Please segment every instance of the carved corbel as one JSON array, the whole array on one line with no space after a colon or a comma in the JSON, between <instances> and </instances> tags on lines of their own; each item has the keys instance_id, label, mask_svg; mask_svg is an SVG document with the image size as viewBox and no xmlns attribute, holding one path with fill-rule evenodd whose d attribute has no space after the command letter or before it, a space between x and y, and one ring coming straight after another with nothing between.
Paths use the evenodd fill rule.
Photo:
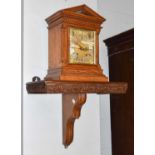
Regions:
<instances>
[{"instance_id":1,"label":"carved corbel","mask_svg":"<svg viewBox=\"0 0 155 155\"><path fill-rule=\"evenodd\" d=\"M86 94L81 93L79 94L63 94L62 97L62 102L63 106L62 104L63 114L63 143L66 149L71 143L72 143L74 134L74 123L76 118L77 120L80 116L82 106L83 106L86 101Z\"/></svg>"}]
</instances>

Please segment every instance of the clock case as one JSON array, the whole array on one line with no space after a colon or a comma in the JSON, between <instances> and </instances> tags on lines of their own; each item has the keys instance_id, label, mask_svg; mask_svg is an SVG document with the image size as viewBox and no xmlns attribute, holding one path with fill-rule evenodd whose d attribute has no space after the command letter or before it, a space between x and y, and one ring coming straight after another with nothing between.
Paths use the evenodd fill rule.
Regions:
<instances>
[{"instance_id":1,"label":"clock case","mask_svg":"<svg viewBox=\"0 0 155 155\"><path fill-rule=\"evenodd\" d=\"M103 71L99 63L99 34L101 29L101 25L105 19L86 5L82 5L80 6L74 7L61 10L52 15L46 19L48 26L48 72L45 78L45 81L55 80L66 81L77 81L98 82L104 82L108 81L108 79L103 73ZM70 38L70 28L86 29L87 30L96 31L96 63L94 64L73 64L69 63Z\"/></svg>"}]
</instances>

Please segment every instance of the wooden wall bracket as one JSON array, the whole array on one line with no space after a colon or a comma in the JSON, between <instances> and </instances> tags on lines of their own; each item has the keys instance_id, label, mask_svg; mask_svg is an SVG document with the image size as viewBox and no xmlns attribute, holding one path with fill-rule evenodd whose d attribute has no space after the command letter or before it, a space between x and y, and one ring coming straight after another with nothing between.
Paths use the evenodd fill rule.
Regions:
<instances>
[{"instance_id":1,"label":"wooden wall bracket","mask_svg":"<svg viewBox=\"0 0 155 155\"><path fill-rule=\"evenodd\" d=\"M78 93L80 94L64 94L63 93L62 98L63 116L62 114L63 118L63 143L66 149L69 146L73 140L74 132L74 124L75 120L79 118L81 113L81 109L84 104L86 101L86 94L82 93Z\"/></svg>"},{"instance_id":2,"label":"wooden wall bracket","mask_svg":"<svg viewBox=\"0 0 155 155\"><path fill-rule=\"evenodd\" d=\"M86 95L87 93L108 94L122 94L126 93L127 89L127 83L123 82L80 82L74 81L70 82L64 81L54 81L56 80L50 81L46 81L42 80L41 81L39 77L33 77L32 82L28 82L26 85L27 91L29 94L33 94L52 93L62 93L62 105L63 135L63 143L66 149L71 143L72 143L74 135L74 121L80 117L81 109L84 104L86 101Z\"/></svg>"}]
</instances>

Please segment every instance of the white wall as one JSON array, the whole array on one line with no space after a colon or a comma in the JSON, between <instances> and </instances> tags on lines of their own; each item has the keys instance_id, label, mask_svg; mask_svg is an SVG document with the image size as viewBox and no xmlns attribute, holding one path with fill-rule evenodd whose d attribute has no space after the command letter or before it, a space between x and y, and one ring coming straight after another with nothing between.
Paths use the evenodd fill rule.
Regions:
<instances>
[{"instance_id":1,"label":"white wall","mask_svg":"<svg viewBox=\"0 0 155 155\"><path fill-rule=\"evenodd\" d=\"M100 63L104 69L104 71L108 76L108 62L107 49L104 43L103 42L105 39L115 35L132 28L134 27L134 0L98 0L98 11L101 15L105 17L106 19L105 23L103 24L103 28L100 35ZM101 130L101 155L110 155L112 154L111 145L111 133L110 114L110 104L109 95L100 96L100 110Z\"/></svg>"},{"instance_id":2,"label":"white wall","mask_svg":"<svg viewBox=\"0 0 155 155\"><path fill-rule=\"evenodd\" d=\"M106 22L104 23L104 27L102 33L103 31L104 37L104 39L120 33L124 31L128 30L134 27L134 0L102 0L98 0L98 12L106 18Z\"/></svg>"},{"instance_id":3,"label":"white wall","mask_svg":"<svg viewBox=\"0 0 155 155\"><path fill-rule=\"evenodd\" d=\"M89 95L87 101L82 110L81 116L80 120L75 122L75 130L74 141L68 149L64 149L62 142L62 118L61 95L28 95L25 89L25 83L32 80L30 79L35 75L40 76L42 79L46 75L48 59L47 55L48 51L47 44L48 40L47 31L47 25L44 19L53 13L58 10L66 7L78 5L84 3L86 4L95 10L97 9L97 1L87 0L77 0L79 1L71 0L66 1L64 0L24 0L24 34L23 57L24 67L23 71L24 75L23 90L24 94L23 111L23 149L24 155L100 155L100 129L99 106L99 96L95 94L96 95Z\"/></svg>"}]
</instances>

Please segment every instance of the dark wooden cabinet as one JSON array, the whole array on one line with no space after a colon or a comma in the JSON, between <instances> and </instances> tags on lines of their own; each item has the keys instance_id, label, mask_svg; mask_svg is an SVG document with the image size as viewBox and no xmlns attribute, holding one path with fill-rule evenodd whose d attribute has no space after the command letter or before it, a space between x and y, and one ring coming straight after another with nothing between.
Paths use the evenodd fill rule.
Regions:
<instances>
[{"instance_id":1,"label":"dark wooden cabinet","mask_svg":"<svg viewBox=\"0 0 155 155\"><path fill-rule=\"evenodd\" d=\"M126 94L124 95L110 95L111 115L112 138L112 149L113 155L133 155L134 153L134 29L121 33L104 41L108 48L109 62L109 75L110 81L123 81L128 83L128 89Z\"/></svg>"}]
</instances>

